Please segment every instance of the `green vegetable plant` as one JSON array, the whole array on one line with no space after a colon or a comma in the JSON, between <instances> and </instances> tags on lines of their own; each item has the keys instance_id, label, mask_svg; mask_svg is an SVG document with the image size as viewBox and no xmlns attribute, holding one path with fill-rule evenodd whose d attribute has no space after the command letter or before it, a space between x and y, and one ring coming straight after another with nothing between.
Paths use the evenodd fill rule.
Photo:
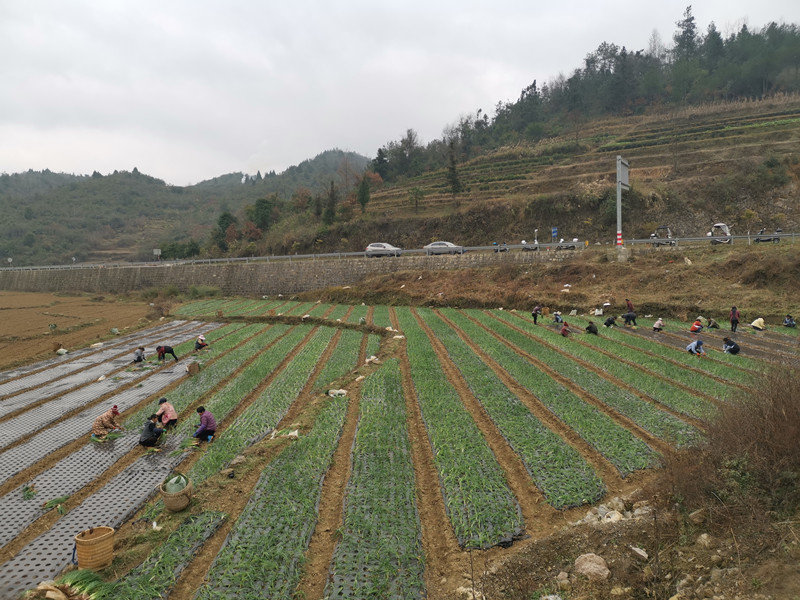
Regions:
<instances>
[{"instance_id":1,"label":"green vegetable plant","mask_svg":"<svg viewBox=\"0 0 800 600\"><path fill-rule=\"evenodd\" d=\"M531 412L501 381L483 360L457 335L455 331L430 309L418 309L418 313L442 343L474 394L510 445L519 455L531 477L549 504L560 509L597 501L602 497L606 488L589 463L571 446L534 416Z\"/></svg>"},{"instance_id":2,"label":"green vegetable plant","mask_svg":"<svg viewBox=\"0 0 800 600\"><path fill-rule=\"evenodd\" d=\"M421 543L422 532L415 497L415 479L406 420L406 410L399 365L392 359L363 381L360 405L360 417L351 455L352 469L345 494L344 525L339 529L340 539L335 550L324 595L326 599L349 597L394 598L425 598L423 549Z\"/></svg>"},{"instance_id":3,"label":"green vegetable plant","mask_svg":"<svg viewBox=\"0 0 800 600\"><path fill-rule=\"evenodd\" d=\"M447 512L457 538L462 547L483 548L510 542L522 529L521 509L506 482L503 471L476 424L461 402L459 395L448 381L428 338L408 308L397 308L396 313L400 327L407 340L407 352L417 397L433 452L434 463L438 472Z\"/></svg>"},{"instance_id":4,"label":"green vegetable plant","mask_svg":"<svg viewBox=\"0 0 800 600\"><path fill-rule=\"evenodd\" d=\"M235 598L269 598L275 600L290 600L294 597L297 584L301 575L305 552L317 521L317 508L324 476L329 467L343 427L348 401L346 397L332 398L319 414L310 432L293 443L265 468L247 504L213 563L195 598L199 600L211 600Z\"/></svg>"}]
</instances>

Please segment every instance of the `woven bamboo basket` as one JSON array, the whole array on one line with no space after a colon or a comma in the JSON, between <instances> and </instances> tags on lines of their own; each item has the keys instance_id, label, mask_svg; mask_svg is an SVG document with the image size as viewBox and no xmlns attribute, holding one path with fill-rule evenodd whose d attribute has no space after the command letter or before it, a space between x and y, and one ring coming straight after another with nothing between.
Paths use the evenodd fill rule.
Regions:
<instances>
[{"instance_id":1,"label":"woven bamboo basket","mask_svg":"<svg viewBox=\"0 0 800 600\"><path fill-rule=\"evenodd\" d=\"M114 528L105 526L100 526L85 530L75 536L76 551L78 564L78 567L82 569L99 569L110 565L113 560L114 538Z\"/></svg>"},{"instance_id":2,"label":"woven bamboo basket","mask_svg":"<svg viewBox=\"0 0 800 600\"><path fill-rule=\"evenodd\" d=\"M178 492L174 493L169 493L165 491L162 483L160 487L160 492L166 508L172 512L177 512L186 508L190 502L193 489L191 480L189 480L186 486Z\"/></svg>"}]
</instances>

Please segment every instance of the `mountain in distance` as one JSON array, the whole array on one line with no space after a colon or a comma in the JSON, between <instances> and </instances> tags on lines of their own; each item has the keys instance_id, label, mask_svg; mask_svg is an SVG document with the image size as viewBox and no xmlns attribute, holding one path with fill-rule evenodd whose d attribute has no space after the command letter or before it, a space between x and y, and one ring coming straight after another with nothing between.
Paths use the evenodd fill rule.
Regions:
<instances>
[{"instance_id":1,"label":"mountain in distance","mask_svg":"<svg viewBox=\"0 0 800 600\"><path fill-rule=\"evenodd\" d=\"M331 181L338 181L343 163L354 172L362 172L369 160L355 153L336 149L326 151L280 173L250 175L239 172L221 175L190 186L173 186L138 171L117 171L108 175L79 175L30 170L24 173L0 174L0 210L4 216L0 226L0 260L4 266L8 257L13 258L13 266L69 264L74 256L77 262L92 262L106 260L150 260L154 249L168 242L205 241L223 211L238 213L261 198L276 196L289 199L296 189L307 189L312 194L323 194Z\"/></svg>"}]
</instances>

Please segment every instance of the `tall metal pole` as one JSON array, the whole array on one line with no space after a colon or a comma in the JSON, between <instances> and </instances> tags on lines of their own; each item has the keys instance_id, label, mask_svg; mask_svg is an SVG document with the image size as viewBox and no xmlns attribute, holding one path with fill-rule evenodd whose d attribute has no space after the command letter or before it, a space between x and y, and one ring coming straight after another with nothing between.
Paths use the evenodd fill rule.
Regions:
<instances>
[{"instance_id":1,"label":"tall metal pole","mask_svg":"<svg viewBox=\"0 0 800 600\"><path fill-rule=\"evenodd\" d=\"M616 160L617 204L617 231L616 244L619 248L623 245L622 230L622 189L629 189L629 181L628 177L629 163L618 155Z\"/></svg>"}]
</instances>

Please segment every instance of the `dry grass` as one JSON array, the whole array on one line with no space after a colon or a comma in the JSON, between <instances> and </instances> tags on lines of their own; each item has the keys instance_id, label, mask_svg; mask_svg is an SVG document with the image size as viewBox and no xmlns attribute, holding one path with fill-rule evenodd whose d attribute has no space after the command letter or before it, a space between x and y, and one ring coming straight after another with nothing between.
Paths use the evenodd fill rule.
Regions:
<instances>
[{"instance_id":1,"label":"dry grass","mask_svg":"<svg viewBox=\"0 0 800 600\"><path fill-rule=\"evenodd\" d=\"M792 518L800 507L800 495L797 488L800 476L800 366L795 362L776 365L764 378L762 387L755 392L731 399L721 408L717 418L708 425L706 442L702 447L665 457L663 476L653 487L669 505L674 503L687 513L699 509L706 510L709 520L715 527L727 530L736 529L768 538L770 530L769 524L780 518Z\"/></svg>"}]
</instances>

